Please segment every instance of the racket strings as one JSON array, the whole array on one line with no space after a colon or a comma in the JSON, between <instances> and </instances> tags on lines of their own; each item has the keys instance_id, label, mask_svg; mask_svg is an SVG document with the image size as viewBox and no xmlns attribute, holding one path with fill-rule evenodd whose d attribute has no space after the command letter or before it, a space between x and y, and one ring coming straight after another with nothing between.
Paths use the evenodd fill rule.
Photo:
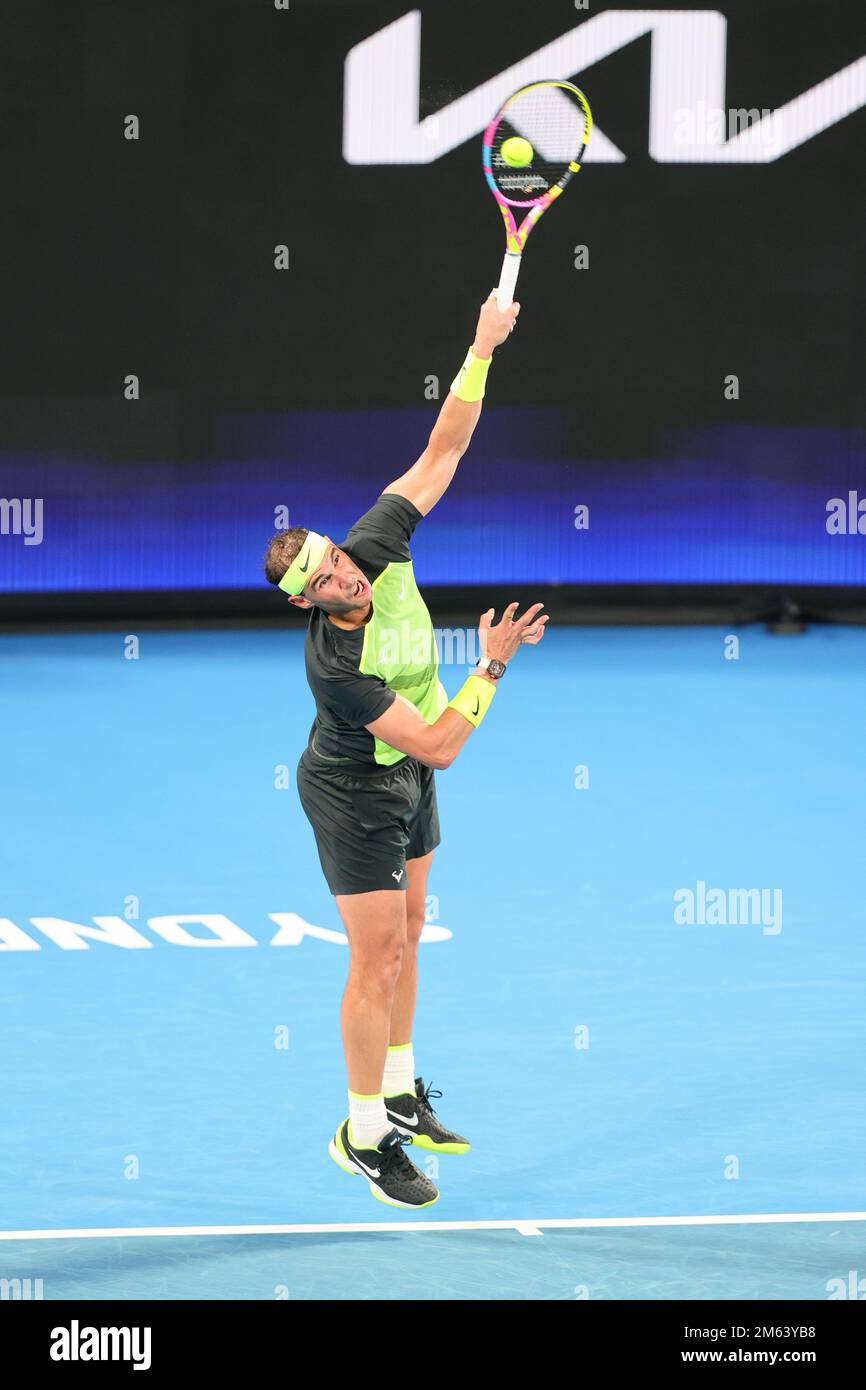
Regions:
<instances>
[{"instance_id":1,"label":"racket strings","mask_svg":"<svg viewBox=\"0 0 866 1390\"><path fill-rule=\"evenodd\" d=\"M538 197L559 181L571 162L579 158L588 136L589 120L578 99L567 89L551 84L541 84L518 94L506 107L496 129L492 143L492 169L494 180L505 197ZM527 165L517 168L510 165L501 152L504 142L516 136L527 140L532 147L532 159Z\"/></svg>"}]
</instances>

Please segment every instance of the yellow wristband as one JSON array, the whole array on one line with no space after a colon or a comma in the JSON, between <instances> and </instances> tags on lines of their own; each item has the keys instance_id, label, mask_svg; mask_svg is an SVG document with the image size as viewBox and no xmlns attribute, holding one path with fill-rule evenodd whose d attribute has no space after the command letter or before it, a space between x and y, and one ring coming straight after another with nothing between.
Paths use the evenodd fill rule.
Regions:
<instances>
[{"instance_id":1,"label":"yellow wristband","mask_svg":"<svg viewBox=\"0 0 866 1390\"><path fill-rule=\"evenodd\" d=\"M448 703L447 707L455 709L477 728L487 711L495 693L495 683L472 673L467 679L459 691Z\"/></svg>"},{"instance_id":2,"label":"yellow wristband","mask_svg":"<svg viewBox=\"0 0 866 1390\"><path fill-rule=\"evenodd\" d=\"M452 393L462 400L472 403L480 401L484 397L487 374L492 358L482 359L476 357L470 348L464 361L450 388Z\"/></svg>"}]
</instances>

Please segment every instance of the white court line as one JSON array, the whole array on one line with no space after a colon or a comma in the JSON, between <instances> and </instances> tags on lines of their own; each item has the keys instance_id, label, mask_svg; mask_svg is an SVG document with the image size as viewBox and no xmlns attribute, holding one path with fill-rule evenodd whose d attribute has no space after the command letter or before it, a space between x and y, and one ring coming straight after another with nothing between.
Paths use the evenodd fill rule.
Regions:
<instances>
[{"instance_id":1,"label":"white court line","mask_svg":"<svg viewBox=\"0 0 866 1390\"><path fill-rule=\"evenodd\" d=\"M598 1218L570 1218L463 1221L414 1221L335 1224L238 1225L212 1226L169 1226L0 1231L0 1240L94 1239L123 1237L206 1236L294 1234L508 1230L527 1235L538 1235L545 1229L577 1229L804 1223L866 1221L866 1212L815 1212L807 1213Z\"/></svg>"}]
</instances>

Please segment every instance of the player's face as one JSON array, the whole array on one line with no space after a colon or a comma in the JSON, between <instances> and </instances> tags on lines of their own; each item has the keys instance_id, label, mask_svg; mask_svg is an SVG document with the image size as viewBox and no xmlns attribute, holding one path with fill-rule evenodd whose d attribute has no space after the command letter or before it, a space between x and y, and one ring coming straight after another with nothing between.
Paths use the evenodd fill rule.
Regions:
<instances>
[{"instance_id":1,"label":"player's face","mask_svg":"<svg viewBox=\"0 0 866 1390\"><path fill-rule=\"evenodd\" d=\"M320 565L305 591L305 596L313 603L327 613L342 614L365 607L370 603L371 591L370 583L347 555L326 538L328 542L328 549Z\"/></svg>"}]
</instances>

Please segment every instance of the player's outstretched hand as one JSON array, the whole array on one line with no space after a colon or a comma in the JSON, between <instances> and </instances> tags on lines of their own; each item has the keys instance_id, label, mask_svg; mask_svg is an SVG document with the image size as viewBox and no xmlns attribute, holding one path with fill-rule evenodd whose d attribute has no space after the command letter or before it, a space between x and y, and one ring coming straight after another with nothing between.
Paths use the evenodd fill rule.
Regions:
<instances>
[{"instance_id":1,"label":"player's outstretched hand","mask_svg":"<svg viewBox=\"0 0 866 1390\"><path fill-rule=\"evenodd\" d=\"M536 645L542 639L549 615L540 612L544 605L540 603L532 605L521 618L516 618L517 602L507 605L499 624L493 625L494 610L490 609L481 616L479 623L479 636L482 655L507 662L521 644Z\"/></svg>"},{"instance_id":2,"label":"player's outstretched hand","mask_svg":"<svg viewBox=\"0 0 866 1390\"><path fill-rule=\"evenodd\" d=\"M485 359L491 355L494 348L504 342L514 328L521 305L515 301L504 311L499 310L496 299L497 292L495 288L482 306L480 311L473 348L474 355Z\"/></svg>"}]
</instances>

